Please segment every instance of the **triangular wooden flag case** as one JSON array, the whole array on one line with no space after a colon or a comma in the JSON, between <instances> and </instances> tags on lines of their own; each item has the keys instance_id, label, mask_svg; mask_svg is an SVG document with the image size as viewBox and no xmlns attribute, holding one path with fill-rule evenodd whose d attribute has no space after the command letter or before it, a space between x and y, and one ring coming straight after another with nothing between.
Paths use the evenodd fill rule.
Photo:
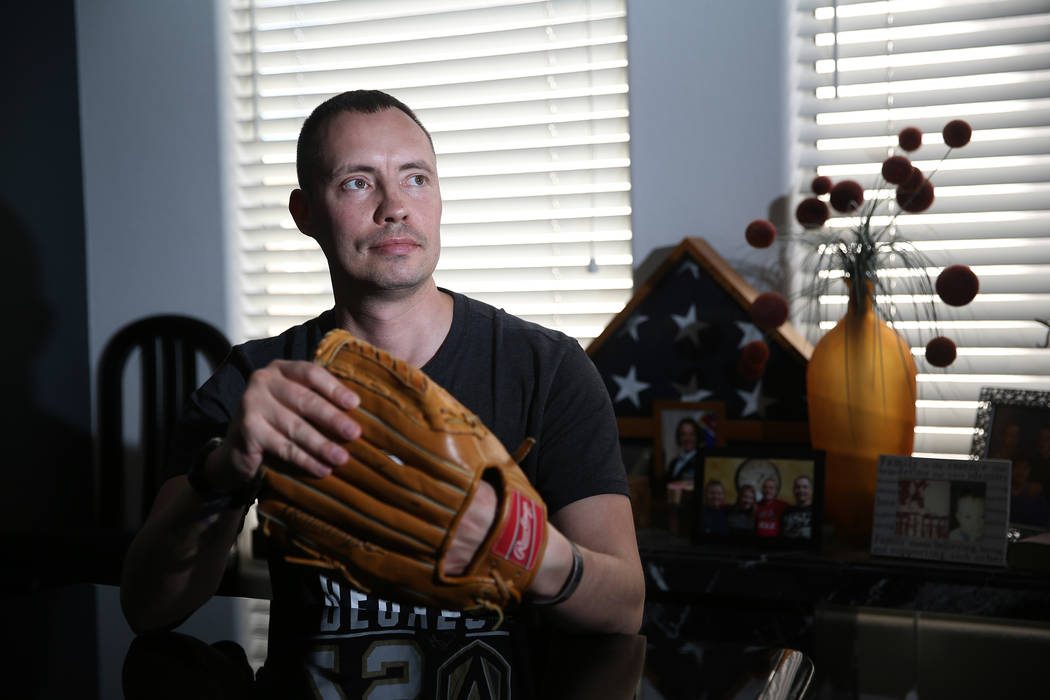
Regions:
<instances>
[{"instance_id":1,"label":"triangular wooden flag case","mask_svg":"<svg viewBox=\"0 0 1050 700\"><path fill-rule=\"evenodd\" d=\"M610 391L622 438L655 437L653 402L724 402L723 439L808 442L805 373L812 346L788 323L764 336L750 319L750 303L758 294L704 239L692 237L682 240L639 288L628 304L586 349ZM736 369L742 348L750 341L765 339L771 353L763 377L748 381Z\"/></svg>"}]
</instances>

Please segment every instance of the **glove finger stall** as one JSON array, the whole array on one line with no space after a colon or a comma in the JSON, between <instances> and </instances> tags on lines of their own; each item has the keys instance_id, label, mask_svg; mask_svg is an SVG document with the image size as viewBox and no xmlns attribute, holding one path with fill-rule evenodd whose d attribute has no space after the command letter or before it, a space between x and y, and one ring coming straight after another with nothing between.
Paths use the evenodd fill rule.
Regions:
<instances>
[{"instance_id":1,"label":"glove finger stall","mask_svg":"<svg viewBox=\"0 0 1050 700\"><path fill-rule=\"evenodd\" d=\"M446 530L440 526L412 517L401 510L379 502L343 480L330 476L319 479L309 477L295 478L268 468L264 478L267 499L278 497L289 503L308 509L318 517L332 524L395 549L429 556L439 547L446 536Z\"/></svg>"}]
</instances>

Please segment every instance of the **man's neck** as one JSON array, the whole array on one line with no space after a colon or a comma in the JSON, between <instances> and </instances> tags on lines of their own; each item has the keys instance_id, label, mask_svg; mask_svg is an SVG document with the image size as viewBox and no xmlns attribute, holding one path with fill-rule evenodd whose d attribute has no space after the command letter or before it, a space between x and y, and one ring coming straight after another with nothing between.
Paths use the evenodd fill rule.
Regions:
<instances>
[{"instance_id":1,"label":"man's neck","mask_svg":"<svg viewBox=\"0 0 1050 700\"><path fill-rule=\"evenodd\" d=\"M407 294L363 295L346 300L337 298L335 310L337 324L357 337L384 350L416 367L421 367L432 358L444 341L451 326L454 302L451 296L438 290L432 278L419 289Z\"/></svg>"}]
</instances>

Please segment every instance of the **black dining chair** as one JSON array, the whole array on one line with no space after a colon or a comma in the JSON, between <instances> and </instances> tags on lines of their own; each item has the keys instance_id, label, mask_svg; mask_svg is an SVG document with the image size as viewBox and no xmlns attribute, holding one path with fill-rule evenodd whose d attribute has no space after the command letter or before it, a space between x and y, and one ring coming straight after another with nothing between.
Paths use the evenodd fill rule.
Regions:
<instances>
[{"instance_id":1,"label":"black dining chair","mask_svg":"<svg viewBox=\"0 0 1050 700\"><path fill-rule=\"evenodd\" d=\"M133 322L120 329L109 341L102 352L98 372L99 464L99 494L96 519L100 527L134 531L144 521L161 482L169 434L189 396L202 380L198 375L198 363L202 358L213 371L230 351L231 345L223 333L205 321L181 315L154 315ZM137 351L140 370L138 374L140 455L136 465L129 464L125 420L125 399L134 388L132 376L125 371ZM128 483L139 482L141 497L137 505L125 498Z\"/></svg>"}]
</instances>

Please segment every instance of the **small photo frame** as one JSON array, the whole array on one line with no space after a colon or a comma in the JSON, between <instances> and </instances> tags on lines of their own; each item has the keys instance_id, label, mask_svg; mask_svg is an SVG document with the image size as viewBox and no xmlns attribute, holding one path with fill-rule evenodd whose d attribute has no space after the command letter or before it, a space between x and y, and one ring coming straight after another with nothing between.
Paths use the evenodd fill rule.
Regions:
<instances>
[{"instance_id":1,"label":"small photo frame","mask_svg":"<svg viewBox=\"0 0 1050 700\"><path fill-rule=\"evenodd\" d=\"M1043 452L1044 459L1050 462L1050 392L988 387L983 387L980 393L973 440L971 446L971 455L976 458L1011 459L1018 454Z\"/></svg>"},{"instance_id":2,"label":"small photo frame","mask_svg":"<svg viewBox=\"0 0 1050 700\"><path fill-rule=\"evenodd\" d=\"M1050 392L988 387L983 387L980 393L971 453L974 458L1006 459L1011 461L1010 523L1036 532L1050 530Z\"/></svg>"},{"instance_id":3,"label":"small photo frame","mask_svg":"<svg viewBox=\"0 0 1050 700\"><path fill-rule=\"evenodd\" d=\"M696 514L693 521L692 540L698 543L719 543L764 549L818 549L820 544L823 508L824 452L789 443L741 443L726 447L715 447L704 450L701 467L696 476L695 487Z\"/></svg>"},{"instance_id":4,"label":"small photo frame","mask_svg":"<svg viewBox=\"0 0 1050 700\"><path fill-rule=\"evenodd\" d=\"M988 565L1005 566L1009 501L1010 462L1003 460L979 460L975 461L882 455L879 459L871 554Z\"/></svg>"},{"instance_id":5,"label":"small photo frame","mask_svg":"<svg viewBox=\"0 0 1050 700\"><path fill-rule=\"evenodd\" d=\"M702 449L724 445L725 404L721 402L696 402L654 401L653 406L656 429L654 440L653 475L658 483L685 482L692 485Z\"/></svg>"}]
</instances>

